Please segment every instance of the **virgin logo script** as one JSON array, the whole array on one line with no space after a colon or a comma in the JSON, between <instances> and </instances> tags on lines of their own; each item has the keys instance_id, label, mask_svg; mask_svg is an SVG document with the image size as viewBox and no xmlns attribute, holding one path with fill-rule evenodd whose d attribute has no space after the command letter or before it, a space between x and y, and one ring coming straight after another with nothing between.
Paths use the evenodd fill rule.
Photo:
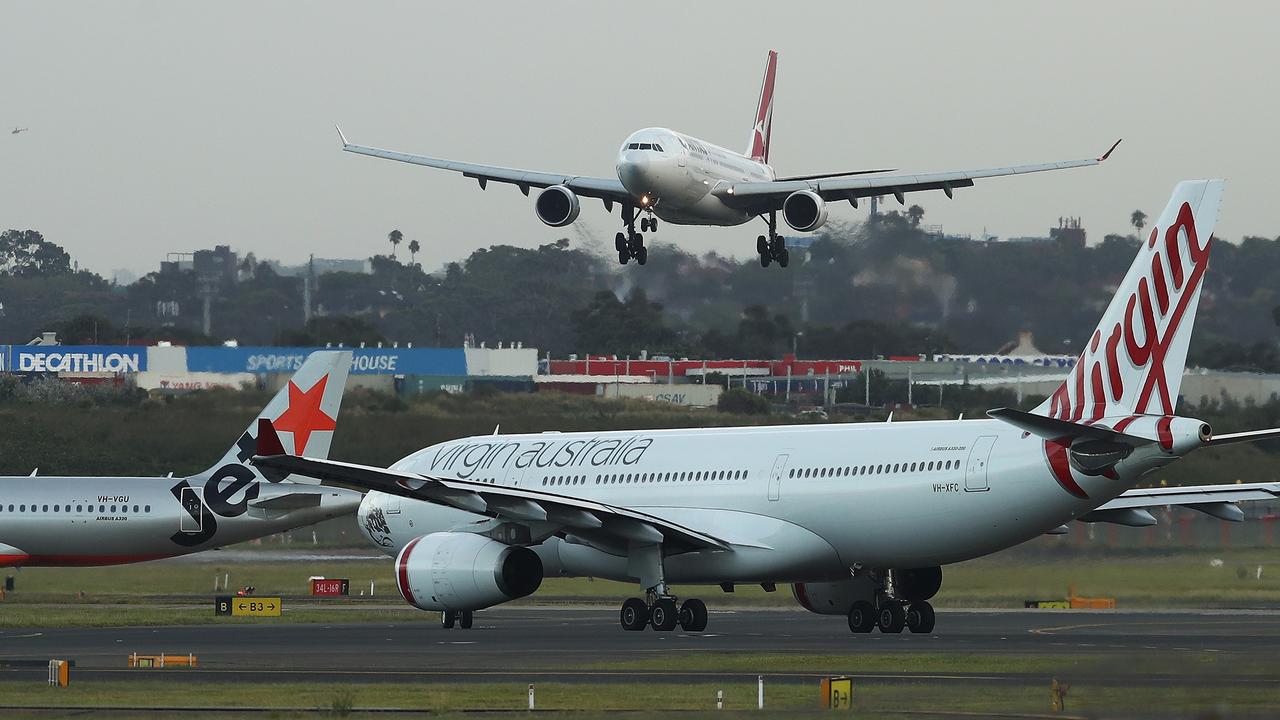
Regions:
<instances>
[{"instance_id":1,"label":"virgin logo script","mask_svg":"<svg viewBox=\"0 0 1280 720\"><path fill-rule=\"evenodd\" d=\"M1131 413L1170 415L1173 411L1173 394L1170 389L1168 373L1182 369L1167 367L1165 360L1207 269L1212 238L1199 242L1191 206L1183 202L1174 222L1160 235L1159 228L1153 230L1146 245L1153 249L1149 268L1125 302L1122 319L1108 329L1104 325L1097 330L1069 378L1052 396L1049 416L1072 422L1080 422L1088 409L1087 422L1098 422L1104 415L1108 402L1118 403L1125 394L1127 382L1138 389ZM1186 233L1188 257L1182 257L1179 234ZM1162 239L1163 247L1155 248Z\"/></svg>"}]
</instances>

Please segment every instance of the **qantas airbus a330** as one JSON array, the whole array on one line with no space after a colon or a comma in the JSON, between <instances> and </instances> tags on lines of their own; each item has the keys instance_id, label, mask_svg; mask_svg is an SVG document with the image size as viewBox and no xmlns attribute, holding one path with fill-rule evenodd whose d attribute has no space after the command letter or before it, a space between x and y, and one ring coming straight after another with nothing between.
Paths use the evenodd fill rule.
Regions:
<instances>
[{"instance_id":1,"label":"qantas airbus a330","mask_svg":"<svg viewBox=\"0 0 1280 720\"><path fill-rule=\"evenodd\" d=\"M1139 478L1203 447L1278 437L1280 429L1220 435L1200 420L1174 414L1218 210L1222 181L1188 181L1178 184L1066 382L1034 412L992 409L989 419L468 437L425 448L386 469L289 455L264 421L254 463L266 473L294 473L341 486L370 489L359 512L365 534L396 559L398 587L410 605L443 612L445 625L471 626L472 611L531 594L546 576L591 576L638 583L644 595L626 600L619 615L623 628L698 631L707 627L706 605L694 597L678 605L669 583L764 584L790 582L800 604L817 613L845 615L852 631L931 632L935 619L929 600L942 586L942 566L986 555L1059 530L1072 520L1140 525L1155 523L1145 506L1182 505L1227 520L1244 519L1236 502L1280 497L1280 483L1131 490Z\"/></svg>"},{"instance_id":2,"label":"qantas airbus a330","mask_svg":"<svg viewBox=\"0 0 1280 720\"><path fill-rule=\"evenodd\" d=\"M176 556L257 538L355 512L362 495L346 489L318 487L314 482L267 482L247 461L253 453L257 423L256 419L213 467L192 477L52 477L32 476L0 478L0 566L87 566L121 564ZM258 416L287 431L296 452L311 457L326 458L352 359L351 351L314 352Z\"/></svg>"},{"instance_id":3,"label":"qantas airbus a330","mask_svg":"<svg viewBox=\"0 0 1280 720\"><path fill-rule=\"evenodd\" d=\"M767 234L758 235L756 248L762 266L789 264L789 253L777 231L777 212L796 232L815 232L827 221L827 202L847 201L856 208L860 198L891 194L902 204L906 193L940 189L950 198L954 189L971 186L978 179L1095 165L1108 158L1115 145L1099 158L964 171L893 175L891 170L861 170L778 177L769 160L777 52L770 51L747 149L741 154L666 128L654 127L635 131L622 145L615 160L616 178L602 178L536 171L447 160L351 144L339 129L344 151L457 172L477 180L482 190L490 182L514 184L527 196L532 188L542 188L534 204L539 220L555 228L573 223L580 213L580 196L600 199L609 213L615 204L620 205L625 231L615 235L615 248L622 265L633 259L643 266L648 260L642 232L656 232L660 220L679 225L738 226L758 217L767 222ZM641 233L635 230L638 215Z\"/></svg>"}]
</instances>

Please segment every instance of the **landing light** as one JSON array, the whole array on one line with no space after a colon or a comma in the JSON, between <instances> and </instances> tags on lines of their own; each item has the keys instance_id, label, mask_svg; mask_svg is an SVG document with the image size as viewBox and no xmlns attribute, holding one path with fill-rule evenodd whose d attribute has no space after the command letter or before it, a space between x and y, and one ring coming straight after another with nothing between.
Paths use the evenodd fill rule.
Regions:
<instances>
[{"instance_id":1,"label":"landing light","mask_svg":"<svg viewBox=\"0 0 1280 720\"><path fill-rule=\"evenodd\" d=\"M650 202L650 197L646 194L641 197L641 204L646 207Z\"/></svg>"}]
</instances>

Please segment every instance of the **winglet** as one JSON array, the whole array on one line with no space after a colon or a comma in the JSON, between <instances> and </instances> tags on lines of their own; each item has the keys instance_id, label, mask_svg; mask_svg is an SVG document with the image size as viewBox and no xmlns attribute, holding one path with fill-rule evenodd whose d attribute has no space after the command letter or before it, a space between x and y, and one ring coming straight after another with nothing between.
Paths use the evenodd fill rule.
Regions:
<instances>
[{"instance_id":1,"label":"winglet","mask_svg":"<svg viewBox=\"0 0 1280 720\"><path fill-rule=\"evenodd\" d=\"M1102 162L1108 159L1111 154L1122 141L1122 138L1116 141L1105 153L1098 158L1098 162Z\"/></svg>"},{"instance_id":2,"label":"winglet","mask_svg":"<svg viewBox=\"0 0 1280 720\"><path fill-rule=\"evenodd\" d=\"M335 124L335 128L339 134L343 147L348 147L349 143L343 132L339 126Z\"/></svg>"},{"instance_id":3,"label":"winglet","mask_svg":"<svg viewBox=\"0 0 1280 720\"><path fill-rule=\"evenodd\" d=\"M287 454L271 421L265 418L259 418L258 433L255 454L259 456L278 456Z\"/></svg>"}]
</instances>

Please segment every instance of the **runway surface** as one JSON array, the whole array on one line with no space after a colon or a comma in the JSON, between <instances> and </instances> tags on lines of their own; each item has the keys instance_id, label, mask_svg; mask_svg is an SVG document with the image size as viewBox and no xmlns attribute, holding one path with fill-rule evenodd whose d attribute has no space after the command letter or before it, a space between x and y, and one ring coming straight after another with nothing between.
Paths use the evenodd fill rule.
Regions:
<instances>
[{"instance_id":1,"label":"runway surface","mask_svg":"<svg viewBox=\"0 0 1280 720\"><path fill-rule=\"evenodd\" d=\"M643 675L688 683L754 675L759 669L693 673L692 654L709 652L751 656L829 656L834 666L770 674L803 682L822 672L847 672L888 682L926 679L992 683L1042 681L1043 673L1028 675L1019 672L857 673L859 655L928 653L973 658L996 655L1081 656L1141 659L1186 656L1187 674L1150 673L1126 661L1123 668L1099 667L1095 679L1101 682L1123 675L1124 683L1158 684L1182 682L1203 670L1202 654L1214 652L1241 662L1274 665L1280 640L1280 611L1139 612L940 611L934 635L851 635L843 618L773 610L713 611L707 633L623 632L612 609L500 608L477 614L472 630L443 630L433 614L423 613L422 623L296 624L236 624L199 626L0 630L0 680L45 673L44 667L14 666L6 662L70 658L76 661L76 675L82 679L136 677L238 682L329 681L379 682L436 679L443 681L632 681ZM190 653L200 658L198 670L160 673L125 670L126 656L131 654ZM651 667L642 670L610 668L609 663L670 658L673 668ZM1280 686L1274 674L1218 678L1231 683Z\"/></svg>"},{"instance_id":2,"label":"runway surface","mask_svg":"<svg viewBox=\"0 0 1280 720\"><path fill-rule=\"evenodd\" d=\"M249 624L0 630L0 679L45 673L45 667L29 665L55 657L76 660L76 675L83 679L164 678L178 680L233 680L237 682L279 682L285 680L372 682L535 680L595 680L599 682L629 682L642 675L685 682L772 673L770 668L787 666L777 656L829 656L835 665L798 673L794 664L776 678L807 682L823 670L858 674L858 656L892 653L975 656L1139 657L1188 657L1188 673L1199 673L1189 656L1215 652L1235 660L1273 665L1280 642L1280 612L1268 611L1070 611L939 611L936 634L851 634L843 618L777 610L713 611L706 633L622 632L614 610L513 608L477 612L475 628L443 630L433 614L422 614L421 624ZM748 670L689 673L689 669L611 669L612 662L679 658L700 651L764 657ZM1043 674L1003 673L881 673L859 675L888 682L925 679L991 683L1042 682ZM125 658L131 653L191 653L200 659L199 669L153 673L125 669ZM1142 667L1124 665L1124 683L1161 684L1187 681L1181 674L1143 673ZM1272 676L1220 676L1212 684L1263 684L1280 689L1280 679ZM1104 683L1117 675L1116 667L1100 667L1094 679Z\"/></svg>"}]
</instances>

